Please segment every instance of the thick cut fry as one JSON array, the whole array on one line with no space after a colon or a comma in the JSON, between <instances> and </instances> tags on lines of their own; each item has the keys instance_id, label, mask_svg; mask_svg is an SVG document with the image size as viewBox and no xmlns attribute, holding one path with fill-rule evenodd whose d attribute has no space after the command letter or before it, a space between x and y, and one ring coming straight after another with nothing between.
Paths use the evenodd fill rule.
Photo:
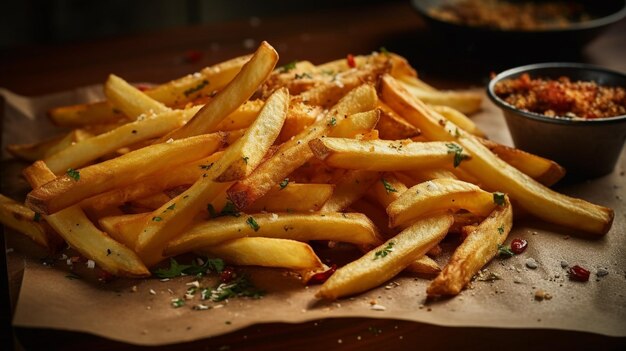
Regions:
<instances>
[{"instance_id":1,"label":"thick cut fry","mask_svg":"<svg viewBox=\"0 0 626 351\"><path fill-rule=\"evenodd\" d=\"M147 95L131 85L121 78L113 74L111 74L104 86L104 92L110 104L115 108L122 111L125 115L133 119L143 114L150 115L169 111L170 109L163 104L151 98Z\"/></svg>"},{"instance_id":2,"label":"thick cut fry","mask_svg":"<svg viewBox=\"0 0 626 351\"><path fill-rule=\"evenodd\" d=\"M293 240L269 238L256 237L252 238L241 238L214 246L199 249L195 252L212 257L219 257L232 264L281 268L293 270L321 270L324 266L311 247L307 244Z\"/></svg>"},{"instance_id":3,"label":"thick cut fry","mask_svg":"<svg viewBox=\"0 0 626 351\"><path fill-rule=\"evenodd\" d=\"M274 186L285 179L289 174L308 161L313 155L308 145L309 141L327 134L338 124L342 123L346 116L356 113L372 110L376 105L377 98L374 88L368 85L362 85L349 93L339 101L337 105L332 108L327 117L317 122L292 139L284 143L274 155L258 167L250 176L234 185L228 191L228 195L238 208L244 209L268 192Z\"/></svg>"},{"instance_id":4,"label":"thick cut fry","mask_svg":"<svg viewBox=\"0 0 626 351\"><path fill-rule=\"evenodd\" d=\"M421 183L407 190L395 201L390 204L387 208L387 212L389 216L389 225L392 227L406 225L416 219L433 213L454 210L464 209L476 215L485 217L495 208L496 204L494 200L497 196L491 193L484 191L473 184L451 179L433 179L433 180Z\"/></svg>"},{"instance_id":5,"label":"thick cut fry","mask_svg":"<svg viewBox=\"0 0 626 351\"><path fill-rule=\"evenodd\" d=\"M420 183L435 179L458 179L454 172L457 172L458 168L453 172L447 169L417 169L408 171L404 171L403 173L418 183Z\"/></svg>"},{"instance_id":6,"label":"thick cut fry","mask_svg":"<svg viewBox=\"0 0 626 351\"><path fill-rule=\"evenodd\" d=\"M206 156L216 151L222 145L222 136L215 134L209 134L184 139L168 143L154 145L130 152L117 158L83 168L77 171L71 171L47 184L30 192L27 197L27 205L37 212L48 214L53 213L97 194L131 184L144 177L166 168L190 162Z\"/></svg>"},{"instance_id":7,"label":"thick cut fry","mask_svg":"<svg viewBox=\"0 0 626 351\"><path fill-rule=\"evenodd\" d=\"M376 125L379 120L380 112L377 108L376 110L358 113L349 116L334 128L331 134L332 137L343 138L352 138L358 135L370 132Z\"/></svg>"},{"instance_id":8,"label":"thick cut fry","mask_svg":"<svg viewBox=\"0 0 626 351\"><path fill-rule=\"evenodd\" d=\"M505 241L512 226L513 213L512 208L507 197L504 206L500 206L493 211L480 225L471 231L471 232L463 242L455 251L450 260L438 277L433 280L427 290L428 296L441 295L457 295L470 281L473 276L488 262L497 254L499 246Z\"/></svg>"},{"instance_id":9,"label":"thick cut fry","mask_svg":"<svg viewBox=\"0 0 626 351\"><path fill-rule=\"evenodd\" d=\"M431 277L441 272L441 268L436 261L429 257L424 255L410 263L405 269L406 272L423 275L429 276ZM438 245L435 245L428 250L429 253L438 248Z\"/></svg>"},{"instance_id":10,"label":"thick cut fry","mask_svg":"<svg viewBox=\"0 0 626 351\"><path fill-rule=\"evenodd\" d=\"M192 117L201 108L197 107L193 107L186 110L166 111L137 121L126 124L106 133L72 144L63 150L44 159L44 161L51 170L57 175L64 173L69 168L77 168L83 166L87 163L123 147L154 138L159 137L181 126Z\"/></svg>"},{"instance_id":11,"label":"thick cut fry","mask_svg":"<svg viewBox=\"0 0 626 351\"><path fill-rule=\"evenodd\" d=\"M441 214L417 221L393 238L367 253L359 259L350 263L336 271L322 286L316 296L322 298L331 300L365 291L381 284L395 276L406 267L417 259L423 256L432 247L442 240L453 222L453 216L448 214Z\"/></svg>"},{"instance_id":12,"label":"thick cut fry","mask_svg":"<svg viewBox=\"0 0 626 351\"><path fill-rule=\"evenodd\" d=\"M244 176L249 173L248 166L252 169L258 165L269 150L279 133L286 115L286 104L288 100L288 92L281 89L271 96L266 103L253 124L246 130L245 134L232 145L225 150L221 157L208 168L205 174L187 190L153 212L153 217L146 225L137 240L136 250L148 266L152 266L161 260L163 250L169 241L177 237L192 221L194 217L212 201L230 187L232 183L220 183L213 180L232 170L232 165L243 162L244 170L233 172L239 176Z\"/></svg>"},{"instance_id":13,"label":"thick cut fry","mask_svg":"<svg viewBox=\"0 0 626 351\"><path fill-rule=\"evenodd\" d=\"M472 159L461 164L461 168L466 170L478 179L487 188L505 192L522 207L530 213L546 221L595 234L602 235L606 234L612 225L614 214L612 209L590 203L580 199L572 198L549 189L500 159L484 146L472 135L460 130L449 121L442 126L439 122L442 118L420 101L409 94L390 75L382 78L382 97L395 111L400 111L407 120L421 129L425 136L432 140L454 140L472 155Z\"/></svg>"},{"instance_id":14,"label":"thick cut fry","mask_svg":"<svg viewBox=\"0 0 626 351\"><path fill-rule=\"evenodd\" d=\"M482 96L480 93L474 92L444 91L431 91L417 88L414 86L400 82L404 88L410 92L413 96L428 104L435 105L444 105L455 109L465 114L471 114L481 110Z\"/></svg>"},{"instance_id":15,"label":"thick cut fry","mask_svg":"<svg viewBox=\"0 0 626 351\"><path fill-rule=\"evenodd\" d=\"M369 170L374 171L393 171L450 166L456 165L457 159L469 159L469 154L454 151L461 148L456 144L445 142L413 142L409 140L401 141L393 141L377 140L361 141L343 138L326 138L313 139L309 145L315 156L323 160L326 164L336 168Z\"/></svg>"},{"instance_id":16,"label":"thick cut fry","mask_svg":"<svg viewBox=\"0 0 626 351\"><path fill-rule=\"evenodd\" d=\"M287 90L283 88L278 90L269 97L259 114L255 128L247 130L243 136L231 147L226 157L232 158L225 160L229 165L215 180L219 182L225 182L239 180L244 178L249 175L261 162L279 134L286 117L289 103L289 94Z\"/></svg>"},{"instance_id":17,"label":"thick cut fry","mask_svg":"<svg viewBox=\"0 0 626 351\"><path fill-rule=\"evenodd\" d=\"M202 247L215 245L226 241L243 237L265 237L287 239L302 241L317 240L329 240L364 245L378 245L382 242L374 225L365 215L358 213L347 213L323 212L314 214L264 213L266 214L242 215L238 217L221 217L195 224L191 227L181 236L169 243L165 251L165 256L173 256L195 250Z\"/></svg>"},{"instance_id":18,"label":"thick cut fry","mask_svg":"<svg viewBox=\"0 0 626 351\"><path fill-rule=\"evenodd\" d=\"M234 111L231 113L214 128L209 132L226 131L231 131L243 129L249 127L257 117L265 102L261 100L250 100L245 102Z\"/></svg>"},{"instance_id":19,"label":"thick cut fry","mask_svg":"<svg viewBox=\"0 0 626 351\"><path fill-rule=\"evenodd\" d=\"M553 185L565 176L566 170L557 163L551 160L511 147L499 144L490 140L484 139L478 139L480 142L500 158L512 166L539 182L547 186Z\"/></svg>"},{"instance_id":20,"label":"thick cut fry","mask_svg":"<svg viewBox=\"0 0 626 351\"><path fill-rule=\"evenodd\" d=\"M376 200L382 207L386 209L390 204L399 198L401 194L408 190L407 186L396 178L392 173L387 172L382 175L380 182L376 182L372 188L371 193Z\"/></svg>"},{"instance_id":21,"label":"thick cut fry","mask_svg":"<svg viewBox=\"0 0 626 351\"><path fill-rule=\"evenodd\" d=\"M453 123L467 132L474 135L481 137L485 137L485 135L475 123L465 115L459 111L451 107L442 105L429 105L432 109Z\"/></svg>"},{"instance_id":22,"label":"thick cut fry","mask_svg":"<svg viewBox=\"0 0 626 351\"><path fill-rule=\"evenodd\" d=\"M120 111L116 110L106 101L100 102L65 106L54 108L48 111L48 116L55 125L66 127L82 127L95 124L106 124L122 120L127 122L129 118Z\"/></svg>"},{"instance_id":23,"label":"thick cut fry","mask_svg":"<svg viewBox=\"0 0 626 351\"><path fill-rule=\"evenodd\" d=\"M271 190L265 195L252 204L249 208L249 212L257 212L261 211L274 212L302 212L319 211L322 207L332 196L334 189L334 185L330 184L300 184L290 183L288 179L283 181L278 186Z\"/></svg>"},{"instance_id":24,"label":"thick cut fry","mask_svg":"<svg viewBox=\"0 0 626 351\"><path fill-rule=\"evenodd\" d=\"M185 138L191 136L203 134L208 132L218 125L227 116L234 111L252 96L255 91L267 78L273 69L278 59L278 55L274 49L266 42L262 42L250 61L243 66L235 78L197 113L197 115L185 125L172 133L167 137L175 139Z\"/></svg>"},{"instance_id":25,"label":"thick cut fry","mask_svg":"<svg viewBox=\"0 0 626 351\"><path fill-rule=\"evenodd\" d=\"M63 242L59 236L43 221L42 217L27 207L5 196L0 194L0 222L7 227L11 228L18 232L27 236L39 245L44 247L51 252L55 252Z\"/></svg>"},{"instance_id":26,"label":"thick cut fry","mask_svg":"<svg viewBox=\"0 0 626 351\"><path fill-rule=\"evenodd\" d=\"M138 213L140 214L135 214L112 216L103 217L98 220L98 223L103 230L117 241L130 248L134 248L138 237L142 229L151 217L151 213Z\"/></svg>"},{"instance_id":27,"label":"thick cut fry","mask_svg":"<svg viewBox=\"0 0 626 351\"><path fill-rule=\"evenodd\" d=\"M380 179L380 174L381 173L361 170L352 170L345 172L337 184L335 184L335 189L332 196L324 205L321 210L327 212L336 212L341 211L348 207L354 202L364 196L374 183Z\"/></svg>"},{"instance_id":28,"label":"thick cut fry","mask_svg":"<svg viewBox=\"0 0 626 351\"><path fill-rule=\"evenodd\" d=\"M82 129L75 129L65 135L46 140L42 142L27 144L12 144L7 146L7 151L17 158L32 162L43 159L60 151L70 146L74 143L79 142L93 136L92 134Z\"/></svg>"},{"instance_id":29,"label":"thick cut fry","mask_svg":"<svg viewBox=\"0 0 626 351\"><path fill-rule=\"evenodd\" d=\"M384 103L379 101L379 108L382 112L380 116L380 119L377 125L377 129L380 133L380 138L386 140L400 140L418 137L421 133L419 129L409 123Z\"/></svg>"},{"instance_id":30,"label":"thick cut fry","mask_svg":"<svg viewBox=\"0 0 626 351\"><path fill-rule=\"evenodd\" d=\"M169 196L162 192L160 192L149 196L140 198L132 201L131 206L137 207L145 209L154 210L160 207L165 203L171 199Z\"/></svg>"},{"instance_id":31,"label":"thick cut fry","mask_svg":"<svg viewBox=\"0 0 626 351\"><path fill-rule=\"evenodd\" d=\"M282 130L277 140L279 143L283 143L302 132L302 131L315 122L317 118L322 112L322 108L318 106L313 106L298 102L292 101L289 107L289 111Z\"/></svg>"}]
</instances>

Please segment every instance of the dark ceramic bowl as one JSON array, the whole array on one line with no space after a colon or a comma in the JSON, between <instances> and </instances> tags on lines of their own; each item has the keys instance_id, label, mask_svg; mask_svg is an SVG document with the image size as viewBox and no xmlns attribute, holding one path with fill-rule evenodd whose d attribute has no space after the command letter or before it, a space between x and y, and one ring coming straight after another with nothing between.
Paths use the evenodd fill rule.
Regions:
<instances>
[{"instance_id":1,"label":"dark ceramic bowl","mask_svg":"<svg viewBox=\"0 0 626 351\"><path fill-rule=\"evenodd\" d=\"M593 16L591 20L580 22L574 22L566 27L534 30L505 30L486 27L471 26L444 21L430 15L430 10L446 3L454 3L456 0L411 0L413 7L425 20L433 31L444 36L447 40L459 45L467 45L485 50L499 51L504 49L526 47L536 50L550 51L561 50L566 47L570 50L579 49L592 40L612 24L620 20L626 16L626 0L575 0L584 6L586 12ZM516 0L520 2L530 2L533 0Z\"/></svg>"},{"instance_id":2,"label":"dark ceramic bowl","mask_svg":"<svg viewBox=\"0 0 626 351\"><path fill-rule=\"evenodd\" d=\"M512 138L517 148L552 159L564 166L569 174L576 177L589 178L601 176L610 173L614 168L626 139L626 115L609 118L585 120L578 119L554 118L518 109L499 98L494 92L495 85L500 81L506 79L514 79L527 72L531 78L549 78L556 79L562 76L567 76L573 81L593 81L600 85L626 87L626 75L597 66L574 63L544 63L524 66L508 70L499 74L489 83L487 92L491 100L502 109Z\"/></svg>"}]
</instances>

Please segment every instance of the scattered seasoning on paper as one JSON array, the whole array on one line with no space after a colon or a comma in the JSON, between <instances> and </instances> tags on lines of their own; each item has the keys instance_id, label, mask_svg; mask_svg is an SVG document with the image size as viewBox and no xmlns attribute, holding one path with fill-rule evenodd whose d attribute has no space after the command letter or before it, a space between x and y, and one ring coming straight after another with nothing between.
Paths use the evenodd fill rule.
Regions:
<instances>
[{"instance_id":1,"label":"scattered seasoning on paper","mask_svg":"<svg viewBox=\"0 0 626 351\"><path fill-rule=\"evenodd\" d=\"M538 266L538 264L534 258L527 258L525 262L525 264L528 268L532 269L536 269Z\"/></svg>"}]
</instances>

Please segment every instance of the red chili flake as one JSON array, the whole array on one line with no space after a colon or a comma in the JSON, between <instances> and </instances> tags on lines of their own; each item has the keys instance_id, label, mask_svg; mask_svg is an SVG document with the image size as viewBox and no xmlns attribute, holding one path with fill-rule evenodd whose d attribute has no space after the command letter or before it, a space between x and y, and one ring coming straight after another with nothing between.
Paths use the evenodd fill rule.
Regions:
<instances>
[{"instance_id":1,"label":"red chili flake","mask_svg":"<svg viewBox=\"0 0 626 351\"><path fill-rule=\"evenodd\" d=\"M348 54L347 57L347 63L350 68L355 68L356 66L356 64L354 56L352 54Z\"/></svg>"},{"instance_id":2,"label":"red chili flake","mask_svg":"<svg viewBox=\"0 0 626 351\"><path fill-rule=\"evenodd\" d=\"M97 275L97 279L102 282L106 283L112 281L114 277L114 275L108 272L100 269Z\"/></svg>"},{"instance_id":3,"label":"red chili flake","mask_svg":"<svg viewBox=\"0 0 626 351\"><path fill-rule=\"evenodd\" d=\"M184 61L187 63L195 63L201 60L203 56L202 52L198 50L188 50L184 55Z\"/></svg>"},{"instance_id":4,"label":"red chili flake","mask_svg":"<svg viewBox=\"0 0 626 351\"><path fill-rule=\"evenodd\" d=\"M224 283L228 283L232 281L235 278L236 274L234 268L230 266L226 266L220 274L220 280Z\"/></svg>"},{"instance_id":5,"label":"red chili flake","mask_svg":"<svg viewBox=\"0 0 626 351\"><path fill-rule=\"evenodd\" d=\"M147 84L143 84L139 83L141 84L136 84L135 87L139 90L143 92L151 89L151 86Z\"/></svg>"},{"instance_id":6,"label":"red chili flake","mask_svg":"<svg viewBox=\"0 0 626 351\"><path fill-rule=\"evenodd\" d=\"M578 281L585 282L589 280L590 275L590 271L580 266L576 265L569 269L569 275L570 279Z\"/></svg>"},{"instance_id":7,"label":"red chili flake","mask_svg":"<svg viewBox=\"0 0 626 351\"><path fill-rule=\"evenodd\" d=\"M527 240L523 239L515 238L511 243L510 248L511 246L511 251L518 255L524 252L528 245L528 244Z\"/></svg>"},{"instance_id":8,"label":"red chili flake","mask_svg":"<svg viewBox=\"0 0 626 351\"><path fill-rule=\"evenodd\" d=\"M308 284L321 284L325 282L335 272L337 268L337 264L332 264L331 268L323 272L317 273L315 274L309 279Z\"/></svg>"}]
</instances>

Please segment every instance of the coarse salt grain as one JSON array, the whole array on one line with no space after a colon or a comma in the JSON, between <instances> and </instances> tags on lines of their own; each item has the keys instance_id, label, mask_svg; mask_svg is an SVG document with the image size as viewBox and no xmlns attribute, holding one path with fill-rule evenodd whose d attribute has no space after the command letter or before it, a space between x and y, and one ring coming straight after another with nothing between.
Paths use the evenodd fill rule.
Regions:
<instances>
[{"instance_id":1,"label":"coarse salt grain","mask_svg":"<svg viewBox=\"0 0 626 351\"><path fill-rule=\"evenodd\" d=\"M157 294L156 291L155 291L152 289L150 289L149 292L151 295L156 295Z\"/></svg>"},{"instance_id":2,"label":"coarse salt grain","mask_svg":"<svg viewBox=\"0 0 626 351\"><path fill-rule=\"evenodd\" d=\"M375 304L371 306L371 310L380 311L385 311L386 309L386 307L382 305L376 304Z\"/></svg>"},{"instance_id":3,"label":"coarse salt grain","mask_svg":"<svg viewBox=\"0 0 626 351\"><path fill-rule=\"evenodd\" d=\"M87 267L90 269L94 269L95 267L95 261L91 260L88 260L87 263Z\"/></svg>"}]
</instances>

